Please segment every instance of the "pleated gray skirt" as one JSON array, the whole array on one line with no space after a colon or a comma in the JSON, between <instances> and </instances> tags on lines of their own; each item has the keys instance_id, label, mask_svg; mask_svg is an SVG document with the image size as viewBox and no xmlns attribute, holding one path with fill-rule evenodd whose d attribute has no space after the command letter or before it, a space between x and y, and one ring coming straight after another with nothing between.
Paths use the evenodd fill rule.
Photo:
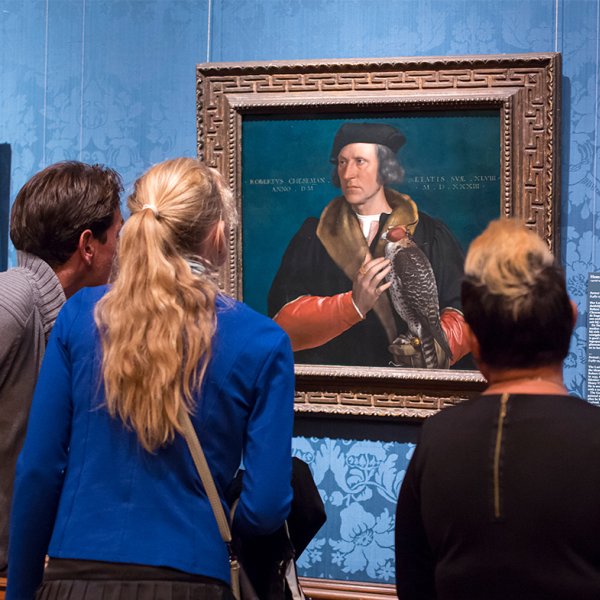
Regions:
<instances>
[{"instance_id":1,"label":"pleated gray skirt","mask_svg":"<svg viewBox=\"0 0 600 600\"><path fill-rule=\"evenodd\" d=\"M229 587L226 583L216 579L187 573L168 568L132 564L51 558L45 571L43 582L36 594L36 600L234 600Z\"/></svg>"}]
</instances>

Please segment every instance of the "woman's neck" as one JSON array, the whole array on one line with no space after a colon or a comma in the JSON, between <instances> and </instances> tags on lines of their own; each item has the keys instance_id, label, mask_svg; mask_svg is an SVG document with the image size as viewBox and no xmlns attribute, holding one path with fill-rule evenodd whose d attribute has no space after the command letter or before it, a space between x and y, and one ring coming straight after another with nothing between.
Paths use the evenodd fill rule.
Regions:
<instances>
[{"instance_id":1,"label":"woman's neck","mask_svg":"<svg viewBox=\"0 0 600 600\"><path fill-rule=\"evenodd\" d=\"M562 373L562 364L526 369L508 369L502 370L488 369L486 376L489 385L483 393L487 394L510 393L537 394L568 395L568 391L564 385Z\"/></svg>"}]
</instances>

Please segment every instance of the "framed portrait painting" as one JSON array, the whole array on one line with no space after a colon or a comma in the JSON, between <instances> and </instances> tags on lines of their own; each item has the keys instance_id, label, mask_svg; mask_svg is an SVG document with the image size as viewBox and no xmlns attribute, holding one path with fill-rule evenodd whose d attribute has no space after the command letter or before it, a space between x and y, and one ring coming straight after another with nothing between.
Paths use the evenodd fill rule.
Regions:
<instances>
[{"instance_id":1,"label":"framed portrait painting","mask_svg":"<svg viewBox=\"0 0 600 600\"><path fill-rule=\"evenodd\" d=\"M414 202L416 218L415 238L428 227L436 232L423 237L420 247L437 247L437 255L428 254L441 307L459 308L461 262L470 242L495 218L519 217L554 249L559 246L558 152L560 89L560 56L555 53L540 54L322 61L200 64L197 68L198 156L222 172L236 196L240 219L230 238L229 259L221 280L225 290L265 315L274 316L291 299L308 296L328 297L351 291L358 264L349 245L331 251L324 230L342 228L343 213L331 213L333 205L344 208L347 200L336 177L338 156L334 141L343 128L394 131L402 140L393 150L403 175L383 184L387 195L401 203ZM297 412L310 414L420 419L445 406L477 394L486 383L468 356L452 365L399 363L390 349L403 332L395 331L397 314L392 318L374 308L372 318L386 324L388 338L371 336L362 322L315 347L301 348L296 354ZM329 264L332 259L344 274L339 282ZM384 255L384 242L372 251Z\"/></svg>"}]
</instances>

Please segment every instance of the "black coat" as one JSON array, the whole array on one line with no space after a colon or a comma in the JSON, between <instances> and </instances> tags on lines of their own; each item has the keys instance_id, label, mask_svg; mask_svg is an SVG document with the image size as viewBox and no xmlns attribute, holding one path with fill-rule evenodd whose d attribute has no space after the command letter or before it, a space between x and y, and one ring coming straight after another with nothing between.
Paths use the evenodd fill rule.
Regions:
<instances>
[{"instance_id":1,"label":"black coat","mask_svg":"<svg viewBox=\"0 0 600 600\"><path fill-rule=\"evenodd\" d=\"M301 296L330 296L350 291L353 283L328 254L316 233L319 220L313 217L307 219L289 244L272 285L268 299L269 316L274 316L287 303ZM336 338L319 347L295 353L295 360L299 363L377 366L389 366L391 356L387 348L389 343L386 333L374 311L370 311L366 318ZM440 221L429 216L423 212L419 212L419 222L413 236L414 241L423 251L431 263L437 284L440 309L451 307L460 309L460 286L463 275L464 254L457 241L447 227ZM373 252L388 215L382 215L379 232L370 247ZM406 324L397 317L398 334L406 331Z\"/></svg>"},{"instance_id":2,"label":"black coat","mask_svg":"<svg viewBox=\"0 0 600 600\"><path fill-rule=\"evenodd\" d=\"M498 439L500 396L490 394L444 410L426 421L401 488L396 517L396 573L399 600L553 600L592 600L600 597L600 409L578 398L565 396L510 395L499 444ZM497 480L494 459L496 446L498 450Z\"/></svg>"}]
</instances>

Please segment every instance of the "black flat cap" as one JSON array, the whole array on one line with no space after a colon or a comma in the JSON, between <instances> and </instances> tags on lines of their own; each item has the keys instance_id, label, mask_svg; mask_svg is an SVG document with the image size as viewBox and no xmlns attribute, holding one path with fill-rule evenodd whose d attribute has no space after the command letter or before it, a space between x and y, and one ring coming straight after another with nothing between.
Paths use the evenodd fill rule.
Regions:
<instances>
[{"instance_id":1,"label":"black flat cap","mask_svg":"<svg viewBox=\"0 0 600 600\"><path fill-rule=\"evenodd\" d=\"M338 154L344 146L353 143L369 143L378 144L386 146L396 153L405 142L405 136L397 129L389 125L377 123L356 123L350 122L342 125L336 134L333 144L330 160L333 162L337 161Z\"/></svg>"}]
</instances>

